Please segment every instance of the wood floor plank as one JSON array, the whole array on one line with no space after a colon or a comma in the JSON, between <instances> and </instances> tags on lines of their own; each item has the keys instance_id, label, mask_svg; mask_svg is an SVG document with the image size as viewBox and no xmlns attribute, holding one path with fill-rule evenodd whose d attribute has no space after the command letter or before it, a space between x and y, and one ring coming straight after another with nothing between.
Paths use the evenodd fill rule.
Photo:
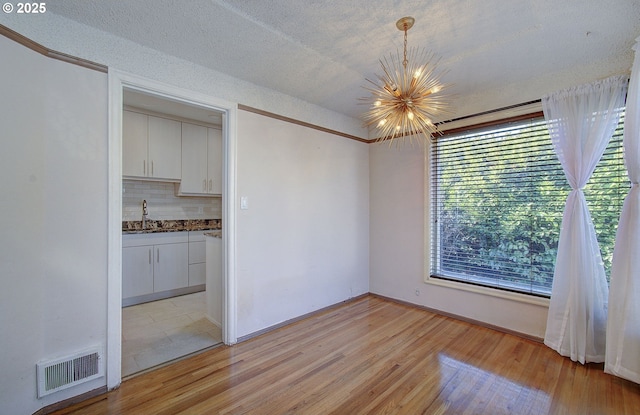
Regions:
<instances>
[{"instance_id":1,"label":"wood floor plank","mask_svg":"<svg viewBox=\"0 0 640 415\"><path fill-rule=\"evenodd\" d=\"M640 414L640 386L603 373L601 365L580 365L560 356L542 344L370 295L320 313L230 347L220 347L125 381L119 389L54 413L91 415L114 414L337 414L541 414Z\"/></svg>"}]
</instances>

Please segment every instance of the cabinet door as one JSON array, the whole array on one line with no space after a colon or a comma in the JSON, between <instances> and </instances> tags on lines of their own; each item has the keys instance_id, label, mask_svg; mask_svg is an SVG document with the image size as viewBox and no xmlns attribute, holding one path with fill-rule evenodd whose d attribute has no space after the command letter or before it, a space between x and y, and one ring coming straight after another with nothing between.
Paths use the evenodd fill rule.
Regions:
<instances>
[{"instance_id":1,"label":"cabinet door","mask_svg":"<svg viewBox=\"0 0 640 415\"><path fill-rule=\"evenodd\" d=\"M203 263L189 264L189 286L204 285L206 282L206 265L203 261Z\"/></svg>"},{"instance_id":2,"label":"cabinet door","mask_svg":"<svg viewBox=\"0 0 640 415\"><path fill-rule=\"evenodd\" d=\"M154 263L154 276L153 291L158 292L181 288L188 286L188 243L176 243L176 244L154 245L155 254Z\"/></svg>"},{"instance_id":3,"label":"cabinet door","mask_svg":"<svg viewBox=\"0 0 640 415\"><path fill-rule=\"evenodd\" d=\"M122 288L123 298L133 297L153 293L154 284L153 265L153 246L136 246L134 247L127 247L123 248L122 259Z\"/></svg>"},{"instance_id":4,"label":"cabinet door","mask_svg":"<svg viewBox=\"0 0 640 415\"><path fill-rule=\"evenodd\" d=\"M222 251L223 253L222 239L213 237L207 237L206 242L206 280L207 302L207 315L212 318L215 322L221 323L223 320L223 262Z\"/></svg>"},{"instance_id":5,"label":"cabinet door","mask_svg":"<svg viewBox=\"0 0 640 415\"><path fill-rule=\"evenodd\" d=\"M222 131L208 127L208 193L213 194L222 194L222 179L223 175L222 160Z\"/></svg>"},{"instance_id":6,"label":"cabinet door","mask_svg":"<svg viewBox=\"0 0 640 415\"><path fill-rule=\"evenodd\" d=\"M180 192L198 194L207 193L208 188L207 169L207 128L200 126L186 123L182 123L182 177L180 187Z\"/></svg>"},{"instance_id":7,"label":"cabinet door","mask_svg":"<svg viewBox=\"0 0 640 415\"><path fill-rule=\"evenodd\" d=\"M205 241L204 240L200 241L189 241L189 264L204 263L206 260L205 245Z\"/></svg>"},{"instance_id":8,"label":"cabinet door","mask_svg":"<svg viewBox=\"0 0 640 415\"><path fill-rule=\"evenodd\" d=\"M181 123L177 121L151 116L149 116L149 150L148 163L150 164L147 176L159 179L180 180L181 172Z\"/></svg>"},{"instance_id":9,"label":"cabinet door","mask_svg":"<svg viewBox=\"0 0 640 415\"><path fill-rule=\"evenodd\" d=\"M122 172L124 176L144 177L147 173L147 154L148 150L147 146L148 138L148 116L143 114L127 111L123 111L122 130L123 161Z\"/></svg>"}]
</instances>

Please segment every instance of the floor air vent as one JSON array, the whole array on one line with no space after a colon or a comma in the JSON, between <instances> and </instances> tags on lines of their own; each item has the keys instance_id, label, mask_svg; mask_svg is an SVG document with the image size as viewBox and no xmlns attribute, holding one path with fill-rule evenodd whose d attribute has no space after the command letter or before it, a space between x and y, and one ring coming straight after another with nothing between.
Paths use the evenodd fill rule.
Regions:
<instances>
[{"instance_id":1,"label":"floor air vent","mask_svg":"<svg viewBox=\"0 0 640 415\"><path fill-rule=\"evenodd\" d=\"M102 365L102 361L99 348L93 348L67 357L37 364L38 397L42 397L52 393L102 376L103 372Z\"/></svg>"}]
</instances>

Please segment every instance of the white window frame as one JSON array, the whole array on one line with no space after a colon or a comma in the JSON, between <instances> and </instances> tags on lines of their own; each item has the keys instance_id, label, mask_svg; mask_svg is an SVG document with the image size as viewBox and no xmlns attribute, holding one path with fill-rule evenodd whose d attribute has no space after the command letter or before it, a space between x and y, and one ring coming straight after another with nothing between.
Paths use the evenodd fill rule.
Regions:
<instances>
[{"instance_id":1,"label":"white window frame","mask_svg":"<svg viewBox=\"0 0 640 415\"><path fill-rule=\"evenodd\" d=\"M522 293L507 291L494 288L470 284L462 282L431 277L431 237L432 212L431 203L431 185L432 181L431 172L431 143L426 148L424 154L425 199L424 208L425 221L424 240L424 246L428 248L425 252L424 259L424 276L423 281L428 284L490 296L519 302L548 307L549 303L548 298L529 295ZM492 122L542 111L541 101L537 101L499 110L463 118L440 124L439 129L444 132L455 129Z\"/></svg>"}]
</instances>

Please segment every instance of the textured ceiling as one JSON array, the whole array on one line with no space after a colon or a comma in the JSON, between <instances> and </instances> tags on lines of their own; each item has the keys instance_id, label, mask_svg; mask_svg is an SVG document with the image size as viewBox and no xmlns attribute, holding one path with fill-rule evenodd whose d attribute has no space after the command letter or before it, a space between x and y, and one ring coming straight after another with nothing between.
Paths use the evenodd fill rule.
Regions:
<instances>
[{"instance_id":1,"label":"textured ceiling","mask_svg":"<svg viewBox=\"0 0 640 415\"><path fill-rule=\"evenodd\" d=\"M415 17L417 23L409 32L409 46L425 47L441 57L440 66L448 71L443 80L454 84L455 108L466 108L470 102L488 93L540 79L542 74L550 79L557 73L579 79L608 76L629 71L633 57L631 48L640 32L640 1L636 0L435 0L431 1L351 0L304 1L298 0L191 0L180 2L168 0L58 0L47 4L48 11L249 82L276 90L338 112L357 117L365 110L357 99L366 95L364 78L372 78L379 69L379 58L402 48L403 34L395 28L396 19L408 15Z\"/></svg>"}]
</instances>

